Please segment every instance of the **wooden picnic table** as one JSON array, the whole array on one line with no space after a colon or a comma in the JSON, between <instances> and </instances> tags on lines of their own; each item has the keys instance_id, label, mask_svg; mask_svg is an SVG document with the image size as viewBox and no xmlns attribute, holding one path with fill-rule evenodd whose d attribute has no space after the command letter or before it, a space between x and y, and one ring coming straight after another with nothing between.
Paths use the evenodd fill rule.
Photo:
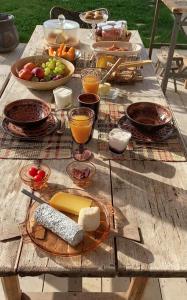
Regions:
<instances>
[{"instance_id":1,"label":"wooden picnic table","mask_svg":"<svg viewBox=\"0 0 187 300\"><path fill-rule=\"evenodd\" d=\"M120 211L121 215L127 224L135 224L140 228L142 243L118 237L111 237L99 246L96 250L81 256L71 257L60 257L50 256L38 249L27 239L19 239L6 242L0 242L0 272L7 300L21 300L21 293L17 275L26 276L35 276L39 274L52 274L57 276L74 277L94 276L98 277L129 276L133 277L127 294L120 293L115 295L108 293L100 295L96 293L79 295L71 294L57 295L55 299L91 299L140 299L142 293L148 277L187 277L187 271L187 204L186 200L187 176L187 162L141 161L124 161L102 160L97 154L97 130L89 146L94 152L93 162L96 166L97 172L93 184L86 190L97 197L103 197ZM28 198L20 192L24 186L19 177L19 169L29 161L20 160L1 159L0 178L0 216L1 222L10 221L20 223L25 220L29 204ZM152 65L146 65L143 70L144 81L119 87L124 90L125 96L118 103L130 103L138 101L148 101L166 105L166 100L161 90ZM0 106L1 114L5 104L19 98L41 98L49 102L53 101L52 91L34 91L26 88L11 78L3 93ZM71 159L63 159L59 160L48 160L44 161L51 169L50 183L60 184L62 188L69 187L76 188L66 173L66 167ZM22 56L29 56L35 54L37 49L41 49L44 43L42 26L37 26ZM75 95L81 92L80 79L73 77L67 85L74 88ZM142 43L137 31L132 31L131 41ZM31 295L31 299L54 299L49 295ZM89 30L81 29L81 43L85 42ZM146 57L145 48L141 56Z\"/></svg>"}]
</instances>

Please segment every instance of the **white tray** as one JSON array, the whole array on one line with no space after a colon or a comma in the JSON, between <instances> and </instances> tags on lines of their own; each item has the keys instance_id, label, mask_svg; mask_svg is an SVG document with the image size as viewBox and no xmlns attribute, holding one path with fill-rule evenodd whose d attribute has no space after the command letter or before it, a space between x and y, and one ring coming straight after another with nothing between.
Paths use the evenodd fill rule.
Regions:
<instances>
[{"instance_id":1,"label":"white tray","mask_svg":"<svg viewBox=\"0 0 187 300\"><path fill-rule=\"evenodd\" d=\"M142 47L140 44L126 42L120 41L101 41L93 43L91 47L94 52L98 54L113 55L111 56L123 57L132 56L136 55L141 51ZM116 50L114 51L106 50L106 48L113 46L113 45L120 48L124 48L128 49L124 51L120 51Z\"/></svg>"}]
</instances>

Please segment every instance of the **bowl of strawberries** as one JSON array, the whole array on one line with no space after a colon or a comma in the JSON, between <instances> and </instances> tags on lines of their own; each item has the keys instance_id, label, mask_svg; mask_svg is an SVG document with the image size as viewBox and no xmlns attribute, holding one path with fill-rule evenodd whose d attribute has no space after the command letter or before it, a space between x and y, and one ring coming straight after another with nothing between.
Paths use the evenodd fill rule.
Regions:
<instances>
[{"instance_id":1,"label":"bowl of strawberries","mask_svg":"<svg viewBox=\"0 0 187 300\"><path fill-rule=\"evenodd\" d=\"M36 190L40 190L47 186L47 184L51 171L50 169L47 165L43 164L42 164L39 166L35 164L30 164L23 166L22 169L21 168L19 175L22 181L27 185L33 190L38 191Z\"/></svg>"},{"instance_id":2,"label":"bowl of strawberries","mask_svg":"<svg viewBox=\"0 0 187 300\"><path fill-rule=\"evenodd\" d=\"M28 88L38 90L50 90L65 84L71 77L74 72L74 65L69 61L65 59L58 57L52 57L41 55L36 55L38 56L33 56L22 58L16 61L11 67L11 71L16 80Z\"/></svg>"}]
</instances>

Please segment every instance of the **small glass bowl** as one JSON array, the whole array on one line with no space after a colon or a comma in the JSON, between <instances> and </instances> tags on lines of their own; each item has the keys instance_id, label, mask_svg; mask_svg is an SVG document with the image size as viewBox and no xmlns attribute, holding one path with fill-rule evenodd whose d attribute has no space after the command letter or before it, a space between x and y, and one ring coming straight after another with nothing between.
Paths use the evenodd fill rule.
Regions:
<instances>
[{"instance_id":1,"label":"small glass bowl","mask_svg":"<svg viewBox=\"0 0 187 300\"><path fill-rule=\"evenodd\" d=\"M35 164L30 164L23 166L19 173L19 175L22 181L27 185L33 190L40 190L46 186L47 186L48 179L51 173L51 172L50 168L46 165L43 164L39 166ZM41 181L37 182L34 179L30 174L29 176L29 169L32 167L36 167L37 169L44 170L45 172L45 176Z\"/></svg>"},{"instance_id":2,"label":"small glass bowl","mask_svg":"<svg viewBox=\"0 0 187 300\"><path fill-rule=\"evenodd\" d=\"M66 168L67 173L74 183L78 186L83 188L87 187L91 184L93 176L95 175L96 171L95 165L90 162L84 162L74 161L70 163L69 163ZM85 178L79 178L75 176L75 170L84 171L86 170L84 169L89 170L89 175Z\"/></svg>"}]
</instances>

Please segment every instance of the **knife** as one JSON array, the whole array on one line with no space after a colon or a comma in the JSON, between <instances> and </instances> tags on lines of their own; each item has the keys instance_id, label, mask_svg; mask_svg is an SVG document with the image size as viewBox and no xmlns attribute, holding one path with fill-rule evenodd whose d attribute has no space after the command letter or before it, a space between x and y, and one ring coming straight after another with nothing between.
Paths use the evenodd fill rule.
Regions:
<instances>
[{"instance_id":1,"label":"knife","mask_svg":"<svg viewBox=\"0 0 187 300\"><path fill-rule=\"evenodd\" d=\"M40 204L47 203L45 204L50 204L48 202L36 196L30 192L25 189L21 189L23 190L21 192L26 195L32 199L36 201Z\"/></svg>"}]
</instances>

